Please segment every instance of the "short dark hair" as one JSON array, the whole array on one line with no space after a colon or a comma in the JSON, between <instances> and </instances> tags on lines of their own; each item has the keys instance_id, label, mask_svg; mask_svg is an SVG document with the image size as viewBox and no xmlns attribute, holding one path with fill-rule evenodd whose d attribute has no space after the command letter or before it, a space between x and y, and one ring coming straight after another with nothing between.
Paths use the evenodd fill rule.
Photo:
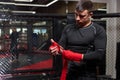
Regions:
<instances>
[{"instance_id":1,"label":"short dark hair","mask_svg":"<svg viewBox=\"0 0 120 80\"><path fill-rule=\"evenodd\" d=\"M76 8L77 9L75 10L80 11L84 10L93 11L93 2L89 0L81 0L77 3Z\"/></svg>"}]
</instances>

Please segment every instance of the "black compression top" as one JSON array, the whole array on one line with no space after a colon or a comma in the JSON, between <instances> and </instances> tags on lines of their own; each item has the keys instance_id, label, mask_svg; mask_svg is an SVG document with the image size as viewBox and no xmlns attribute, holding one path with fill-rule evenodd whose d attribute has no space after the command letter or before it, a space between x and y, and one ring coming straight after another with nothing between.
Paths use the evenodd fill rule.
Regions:
<instances>
[{"instance_id":1,"label":"black compression top","mask_svg":"<svg viewBox=\"0 0 120 80\"><path fill-rule=\"evenodd\" d=\"M71 51L78 52L84 54L84 60L83 60L84 62L89 64L90 63L91 63L90 66L93 64L91 62L97 61L102 59L103 55L105 54L106 44L106 33L103 27L95 23L91 23L90 25L84 28L77 28L79 27L75 24L73 24L67 25L63 31L61 38L59 42L60 45L66 49L73 50Z\"/></svg>"}]
</instances>

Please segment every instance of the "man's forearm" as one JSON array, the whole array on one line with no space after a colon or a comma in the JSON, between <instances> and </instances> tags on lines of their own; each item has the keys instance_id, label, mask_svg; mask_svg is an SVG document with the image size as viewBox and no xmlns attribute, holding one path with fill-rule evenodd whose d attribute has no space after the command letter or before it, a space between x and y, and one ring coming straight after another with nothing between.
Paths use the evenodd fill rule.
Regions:
<instances>
[{"instance_id":1,"label":"man's forearm","mask_svg":"<svg viewBox=\"0 0 120 80\"><path fill-rule=\"evenodd\" d=\"M62 54L63 57L69 60L75 61L79 61L83 59L84 55L80 53L75 52L68 50L63 50L61 54Z\"/></svg>"}]
</instances>

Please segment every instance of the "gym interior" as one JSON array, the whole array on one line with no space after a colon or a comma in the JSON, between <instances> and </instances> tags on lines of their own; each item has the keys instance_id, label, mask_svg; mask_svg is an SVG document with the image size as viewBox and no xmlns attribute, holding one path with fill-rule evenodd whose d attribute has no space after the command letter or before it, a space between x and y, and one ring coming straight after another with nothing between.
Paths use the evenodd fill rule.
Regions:
<instances>
[{"instance_id":1,"label":"gym interior","mask_svg":"<svg viewBox=\"0 0 120 80\"><path fill-rule=\"evenodd\" d=\"M61 36L61 34L63 30L66 26L68 24L74 23L74 12L75 6L78 0L0 0L0 80L59 80L62 67L62 61L61 56L57 55L58 56L52 56L49 51L49 47L51 44L50 39L54 39L57 43L58 42ZM98 73L98 75L96 75L97 79L98 80L118 80L120 79L119 74L120 76L120 64L119 66L120 58L119 60L120 54L120 49L119 51L120 45L120 31L119 33L120 27L120 11L119 7L120 0L92 0L94 3L94 9L93 14L92 21L97 23L103 26L106 32L107 36L107 44L106 53L105 57L103 61L96 69ZM10 44L11 40L5 37L5 34L10 35L12 32L12 27L15 27L18 32L20 32L20 33L18 41L19 50L18 48L19 56L18 61L16 62L11 63L10 61L12 57L11 53L10 52Z\"/></svg>"}]
</instances>

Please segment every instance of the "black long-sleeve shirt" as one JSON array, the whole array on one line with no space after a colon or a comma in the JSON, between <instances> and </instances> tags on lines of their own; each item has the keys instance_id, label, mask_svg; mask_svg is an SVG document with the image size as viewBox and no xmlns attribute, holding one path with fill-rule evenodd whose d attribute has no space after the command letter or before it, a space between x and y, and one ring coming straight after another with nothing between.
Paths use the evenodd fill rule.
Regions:
<instances>
[{"instance_id":1,"label":"black long-sleeve shirt","mask_svg":"<svg viewBox=\"0 0 120 80\"><path fill-rule=\"evenodd\" d=\"M19 37L19 33L15 31L16 32L12 32L11 36L10 34L11 44L11 48L16 47L17 47L18 41L17 40Z\"/></svg>"},{"instance_id":2,"label":"black long-sleeve shirt","mask_svg":"<svg viewBox=\"0 0 120 80\"><path fill-rule=\"evenodd\" d=\"M75 63L73 60L71 64L72 64L72 68L74 66L78 66L83 63L84 63L88 66L95 67L95 63L94 62L101 60L102 60L103 55L104 56L106 48L106 42L107 38L106 37L106 33L103 27L95 23L92 23L88 26L83 28L79 28L77 25L73 24L71 24L66 27L65 28L63 31L61 38L59 42L60 45L66 49L73 50L71 51L78 52L84 54L84 58L83 62L79 63L81 64Z\"/></svg>"}]
</instances>

